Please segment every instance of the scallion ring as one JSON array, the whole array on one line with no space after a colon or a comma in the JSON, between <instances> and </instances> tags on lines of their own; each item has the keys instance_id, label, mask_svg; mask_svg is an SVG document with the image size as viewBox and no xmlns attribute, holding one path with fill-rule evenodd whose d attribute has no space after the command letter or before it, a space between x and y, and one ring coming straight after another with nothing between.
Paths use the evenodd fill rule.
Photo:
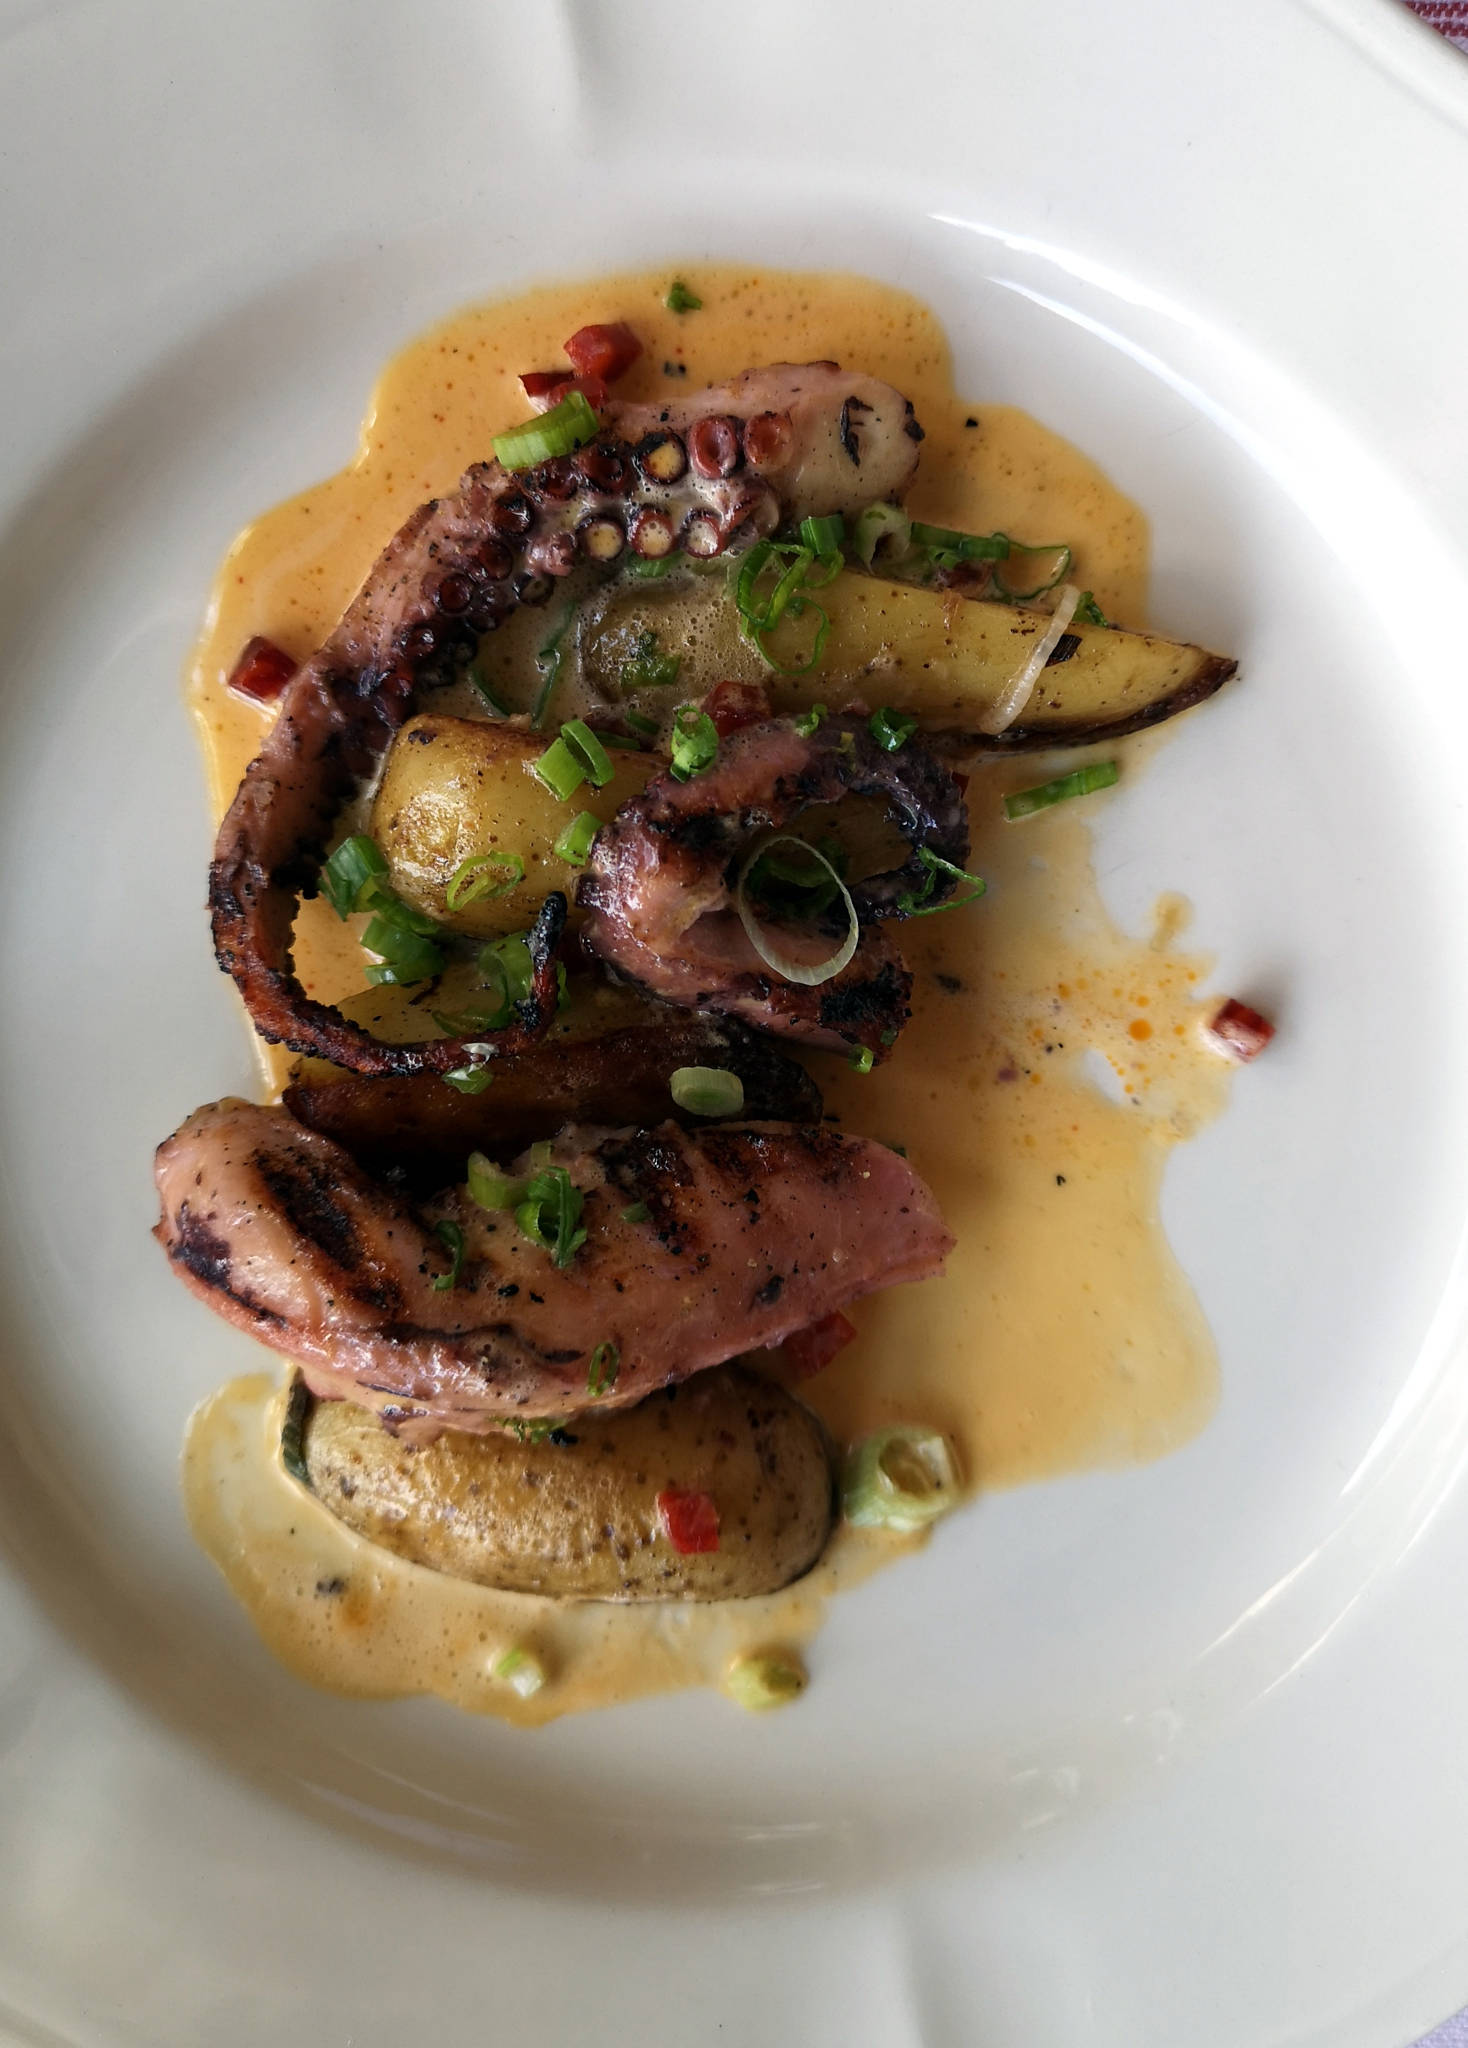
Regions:
<instances>
[{"instance_id":1,"label":"scallion ring","mask_svg":"<svg viewBox=\"0 0 1468 2048\"><path fill-rule=\"evenodd\" d=\"M591 846L602 822L593 814L583 811L564 829L554 842L553 851L556 857L574 867L583 867L588 863Z\"/></svg>"},{"instance_id":2,"label":"scallion ring","mask_svg":"<svg viewBox=\"0 0 1468 2048\"><path fill-rule=\"evenodd\" d=\"M958 1472L950 1445L940 1431L913 1425L893 1425L864 1438L849 1453L843 1470L841 1488L845 1519L856 1526L883 1527L907 1534L922 1528L957 1505L960 1497Z\"/></svg>"},{"instance_id":3,"label":"scallion ring","mask_svg":"<svg viewBox=\"0 0 1468 2048\"><path fill-rule=\"evenodd\" d=\"M613 1341L605 1340L597 1345L591 1354L587 1382L587 1392L594 1398L599 1398L614 1386L620 1370L620 1349Z\"/></svg>"},{"instance_id":4,"label":"scallion ring","mask_svg":"<svg viewBox=\"0 0 1468 2048\"><path fill-rule=\"evenodd\" d=\"M458 1223L445 1219L435 1225L436 1234L450 1251L452 1261L449 1273L434 1278L432 1285L434 1291L451 1291L457 1287L462 1269L465 1253L464 1233Z\"/></svg>"},{"instance_id":5,"label":"scallion ring","mask_svg":"<svg viewBox=\"0 0 1468 2048\"><path fill-rule=\"evenodd\" d=\"M719 735L711 717L696 705L689 704L680 707L674 717L670 750L670 771L677 780L686 781L710 768L718 757Z\"/></svg>"},{"instance_id":6,"label":"scallion ring","mask_svg":"<svg viewBox=\"0 0 1468 2048\"><path fill-rule=\"evenodd\" d=\"M987 892L985 879L963 870L925 847L917 848L917 859L925 870L924 878L917 891L904 893L897 898L897 910L906 917L926 916L962 907L977 900ZM933 895L940 873L973 885L968 895L933 903L927 900Z\"/></svg>"},{"instance_id":7,"label":"scallion ring","mask_svg":"<svg viewBox=\"0 0 1468 2048\"><path fill-rule=\"evenodd\" d=\"M744 1085L740 1076L730 1070L701 1066L676 1068L670 1077L669 1091L673 1101L678 1107L692 1114L707 1117L736 1116L744 1107Z\"/></svg>"},{"instance_id":8,"label":"scallion ring","mask_svg":"<svg viewBox=\"0 0 1468 2048\"><path fill-rule=\"evenodd\" d=\"M452 914L479 900L508 893L525 878L524 858L518 854L491 851L468 857L457 867L445 890L445 905Z\"/></svg>"},{"instance_id":9,"label":"scallion ring","mask_svg":"<svg viewBox=\"0 0 1468 2048\"><path fill-rule=\"evenodd\" d=\"M320 885L339 917L344 920L355 911L367 908L370 895L389 871L389 864L374 841L366 835L358 834L345 839L334 851L321 870Z\"/></svg>"},{"instance_id":10,"label":"scallion ring","mask_svg":"<svg viewBox=\"0 0 1468 2048\"><path fill-rule=\"evenodd\" d=\"M869 730L880 746L887 752L897 752L910 739L917 728L917 720L913 715L883 706L872 714L868 722Z\"/></svg>"},{"instance_id":11,"label":"scallion ring","mask_svg":"<svg viewBox=\"0 0 1468 2048\"><path fill-rule=\"evenodd\" d=\"M522 1184L508 1176L484 1154L476 1151L469 1155L466 1172L468 1193L477 1206L489 1212L500 1212L512 1209L519 1198Z\"/></svg>"},{"instance_id":12,"label":"scallion ring","mask_svg":"<svg viewBox=\"0 0 1468 2048\"><path fill-rule=\"evenodd\" d=\"M795 835L782 834L753 849L740 870L733 901L742 926L762 961L784 979L805 986L818 986L837 977L853 957L859 943L860 929L854 902L835 866L823 853ZM785 845L801 848L811 861L824 869L834 888L846 912L847 933L836 947L818 960L808 959L809 943L798 953L763 928L754 912L749 884L752 869L775 848Z\"/></svg>"},{"instance_id":13,"label":"scallion ring","mask_svg":"<svg viewBox=\"0 0 1468 2048\"><path fill-rule=\"evenodd\" d=\"M512 471L530 468L544 461L568 454L594 437L599 429L599 418L582 391L573 387L561 401L544 413L492 439L495 456L505 470Z\"/></svg>"},{"instance_id":14,"label":"scallion ring","mask_svg":"<svg viewBox=\"0 0 1468 2048\"><path fill-rule=\"evenodd\" d=\"M723 1689L732 1700L747 1711L765 1711L791 1702L805 1690L808 1680L804 1668L793 1657L773 1654L740 1656L730 1665L725 1675Z\"/></svg>"},{"instance_id":15,"label":"scallion ring","mask_svg":"<svg viewBox=\"0 0 1468 2048\"><path fill-rule=\"evenodd\" d=\"M872 568L878 549L890 542L886 551L895 557L906 553L911 543L912 523L908 515L895 504L879 502L867 506L849 525L851 550L866 568Z\"/></svg>"},{"instance_id":16,"label":"scallion ring","mask_svg":"<svg viewBox=\"0 0 1468 2048\"><path fill-rule=\"evenodd\" d=\"M1118 781L1119 770L1115 760L1086 765L1044 784L1006 795L1002 803L1006 820L1016 821L1061 802L1112 786Z\"/></svg>"},{"instance_id":17,"label":"scallion ring","mask_svg":"<svg viewBox=\"0 0 1468 2048\"><path fill-rule=\"evenodd\" d=\"M522 1699L530 1699L544 1687L547 1677L545 1667L533 1653L521 1646L515 1646L497 1657L491 1665L491 1675L497 1680L506 1684Z\"/></svg>"},{"instance_id":18,"label":"scallion ring","mask_svg":"<svg viewBox=\"0 0 1468 2048\"><path fill-rule=\"evenodd\" d=\"M603 787L612 780L615 771L606 750L593 730L582 719L574 719L562 725L560 735L561 740L581 765L585 776L597 789Z\"/></svg>"}]
</instances>

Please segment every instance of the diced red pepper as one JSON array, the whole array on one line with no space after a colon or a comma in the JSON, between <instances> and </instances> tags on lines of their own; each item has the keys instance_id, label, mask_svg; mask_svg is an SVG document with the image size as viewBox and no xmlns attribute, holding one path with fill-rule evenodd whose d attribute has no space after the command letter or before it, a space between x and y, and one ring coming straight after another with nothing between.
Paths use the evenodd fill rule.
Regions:
<instances>
[{"instance_id":1,"label":"diced red pepper","mask_svg":"<svg viewBox=\"0 0 1468 2048\"><path fill-rule=\"evenodd\" d=\"M1228 1055L1240 1062L1252 1061L1265 1049L1275 1034L1275 1026L1258 1012L1237 1000L1229 999L1219 1009L1207 1026L1208 1032Z\"/></svg>"},{"instance_id":2,"label":"diced red pepper","mask_svg":"<svg viewBox=\"0 0 1468 2048\"><path fill-rule=\"evenodd\" d=\"M707 1493L669 1488L656 1496L656 1507L665 1532L674 1549L684 1555L712 1552L719 1548L719 1518L715 1501Z\"/></svg>"},{"instance_id":3,"label":"diced red pepper","mask_svg":"<svg viewBox=\"0 0 1468 2048\"><path fill-rule=\"evenodd\" d=\"M594 376L578 376L568 370L521 372L520 380L528 398L543 412L563 399L572 389L580 390L594 411L600 411L608 401L604 380Z\"/></svg>"},{"instance_id":4,"label":"diced red pepper","mask_svg":"<svg viewBox=\"0 0 1468 2048\"><path fill-rule=\"evenodd\" d=\"M608 324L591 324L577 330L564 344L565 352L577 372L611 382L622 376L642 352L642 343L625 321Z\"/></svg>"},{"instance_id":5,"label":"diced red pepper","mask_svg":"<svg viewBox=\"0 0 1468 2048\"><path fill-rule=\"evenodd\" d=\"M228 679L228 688L236 694L252 701L266 703L275 701L296 671L298 663L265 636L255 636L247 642Z\"/></svg>"},{"instance_id":6,"label":"diced red pepper","mask_svg":"<svg viewBox=\"0 0 1468 2048\"><path fill-rule=\"evenodd\" d=\"M835 1311L788 1338L784 1342L784 1355L792 1379L805 1379L822 1370L858 1334L855 1325L841 1311Z\"/></svg>"},{"instance_id":7,"label":"diced red pepper","mask_svg":"<svg viewBox=\"0 0 1468 2048\"><path fill-rule=\"evenodd\" d=\"M715 684L702 700L702 707L712 721L719 736L723 738L744 727L769 720L773 714L767 691L761 683L726 679Z\"/></svg>"}]
</instances>

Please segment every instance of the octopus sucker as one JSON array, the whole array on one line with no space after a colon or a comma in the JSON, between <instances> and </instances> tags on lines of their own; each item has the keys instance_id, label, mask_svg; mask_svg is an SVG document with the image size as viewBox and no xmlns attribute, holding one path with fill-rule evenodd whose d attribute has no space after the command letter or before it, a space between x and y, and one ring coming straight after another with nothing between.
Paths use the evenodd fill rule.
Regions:
<instances>
[{"instance_id":1,"label":"octopus sucker","mask_svg":"<svg viewBox=\"0 0 1468 2048\"><path fill-rule=\"evenodd\" d=\"M657 559L678 546L699 557L716 556L814 512L847 513L902 495L919 454L911 404L882 381L824 363L761 368L666 406L607 405L596 438L575 452L512 475L495 462L473 464L454 493L419 507L387 546L339 624L283 689L278 717L221 823L211 869L210 900L216 957L236 981L257 1030L265 1039L367 1074L439 1074L535 1044L554 1016L554 960L565 905L549 897L532 936L536 983L513 1023L475 1038L388 1044L308 995L295 974L291 945L298 900L311 891L342 808L371 781L421 689L446 683L518 606L539 603L583 561L610 566L627 550Z\"/></svg>"}]
</instances>

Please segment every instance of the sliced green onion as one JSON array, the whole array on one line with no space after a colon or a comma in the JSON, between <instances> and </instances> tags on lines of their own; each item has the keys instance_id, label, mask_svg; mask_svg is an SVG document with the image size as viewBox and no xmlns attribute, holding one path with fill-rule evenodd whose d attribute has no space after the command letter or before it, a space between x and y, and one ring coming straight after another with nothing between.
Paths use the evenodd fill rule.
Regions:
<instances>
[{"instance_id":1,"label":"sliced green onion","mask_svg":"<svg viewBox=\"0 0 1468 2048\"><path fill-rule=\"evenodd\" d=\"M608 755L596 734L583 720L574 719L562 725L560 735L562 741L581 765L585 776L597 788L603 787L612 780L615 771Z\"/></svg>"},{"instance_id":2,"label":"sliced green onion","mask_svg":"<svg viewBox=\"0 0 1468 2048\"><path fill-rule=\"evenodd\" d=\"M795 732L802 737L809 737L816 731L828 714L825 704L818 703L811 706L806 712L795 717L792 722Z\"/></svg>"},{"instance_id":3,"label":"sliced green onion","mask_svg":"<svg viewBox=\"0 0 1468 2048\"><path fill-rule=\"evenodd\" d=\"M803 840L786 837L768 844L758 855L748 871L748 896L772 913L811 920L819 919L837 898L843 873L843 858L839 844L832 839L823 852ZM783 844L797 849L798 857L793 859L777 850Z\"/></svg>"},{"instance_id":4,"label":"sliced green onion","mask_svg":"<svg viewBox=\"0 0 1468 2048\"><path fill-rule=\"evenodd\" d=\"M845 522L840 515L808 516L801 522L800 533L802 544L818 557L843 550L845 535Z\"/></svg>"},{"instance_id":5,"label":"sliced green onion","mask_svg":"<svg viewBox=\"0 0 1468 2048\"><path fill-rule=\"evenodd\" d=\"M701 1066L676 1068L670 1077L669 1088L672 1099L677 1106L693 1114L709 1117L719 1117L739 1114L744 1105L744 1085L739 1075L728 1070Z\"/></svg>"},{"instance_id":6,"label":"sliced green onion","mask_svg":"<svg viewBox=\"0 0 1468 2048\"><path fill-rule=\"evenodd\" d=\"M557 738L533 765L533 774L559 801L568 801L583 784L586 778L583 765L563 738Z\"/></svg>"},{"instance_id":7,"label":"sliced green onion","mask_svg":"<svg viewBox=\"0 0 1468 2048\"><path fill-rule=\"evenodd\" d=\"M917 728L917 718L889 707L880 707L869 719L869 730L876 741L888 752L895 752L905 745Z\"/></svg>"},{"instance_id":8,"label":"sliced green onion","mask_svg":"<svg viewBox=\"0 0 1468 2048\"><path fill-rule=\"evenodd\" d=\"M465 672L466 679L492 714L500 719L511 716L511 707L493 688L484 673L481 662L477 659L470 663Z\"/></svg>"},{"instance_id":9,"label":"sliced green onion","mask_svg":"<svg viewBox=\"0 0 1468 2048\"><path fill-rule=\"evenodd\" d=\"M681 279L674 279L664 302L666 309L678 314L702 309L703 301L693 293Z\"/></svg>"},{"instance_id":10,"label":"sliced green onion","mask_svg":"<svg viewBox=\"0 0 1468 2048\"><path fill-rule=\"evenodd\" d=\"M908 515L897 505L879 502L865 507L850 526L851 550L866 568L872 568L877 550L884 541L892 541L892 554L904 554L912 541L912 523Z\"/></svg>"},{"instance_id":11,"label":"sliced green onion","mask_svg":"<svg viewBox=\"0 0 1468 2048\"><path fill-rule=\"evenodd\" d=\"M524 858L517 854L492 852L469 856L457 867L446 888L445 902L449 912L456 912L479 900L507 893L525 879Z\"/></svg>"},{"instance_id":12,"label":"sliced green onion","mask_svg":"<svg viewBox=\"0 0 1468 2048\"><path fill-rule=\"evenodd\" d=\"M531 724L536 732L542 729L563 660L563 640L576 612L576 605L566 607L547 639L538 650L535 657L537 672L541 678L541 685L532 705Z\"/></svg>"},{"instance_id":13,"label":"sliced green onion","mask_svg":"<svg viewBox=\"0 0 1468 2048\"><path fill-rule=\"evenodd\" d=\"M666 576L673 566L672 556L654 557L636 556L628 563L624 573L629 576L644 580L653 580Z\"/></svg>"},{"instance_id":14,"label":"sliced green onion","mask_svg":"<svg viewBox=\"0 0 1468 2048\"><path fill-rule=\"evenodd\" d=\"M465 1246L464 1234L460 1226L450 1220L443 1220L435 1225L435 1232L448 1249L452 1259L450 1271L446 1274L435 1278L432 1284L434 1291L452 1291L458 1284L464 1260Z\"/></svg>"},{"instance_id":15,"label":"sliced green onion","mask_svg":"<svg viewBox=\"0 0 1468 2048\"><path fill-rule=\"evenodd\" d=\"M554 842L553 851L557 858L575 867L583 867L587 864L592 843L602 823L594 814L583 811L564 829Z\"/></svg>"},{"instance_id":16,"label":"sliced green onion","mask_svg":"<svg viewBox=\"0 0 1468 2048\"><path fill-rule=\"evenodd\" d=\"M489 1087L494 1077L492 1067L487 1063L471 1063L445 1073L442 1078L457 1091L474 1097Z\"/></svg>"},{"instance_id":17,"label":"sliced green onion","mask_svg":"<svg viewBox=\"0 0 1468 2048\"><path fill-rule=\"evenodd\" d=\"M499 988L500 1001L497 1008L480 1028L499 1028L509 1021L516 1004L528 1000L533 987L534 969L525 933L513 933L492 941L481 948L476 958L476 966L487 988Z\"/></svg>"},{"instance_id":18,"label":"sliced green onion","mask_svg":"<svg viewBox=\"0 0 1468 2048\"><path fill-rule=\"evenodd\" d=\"M649 1219L650 1211L646 1202L638 1202L621 1211L621 1220L626 1223L633 1224L644 1222Z\"/></svg>"},{"instance_id":19,"label":"sliced green onion","mask_svg":"<svg viewBox=\"0 0 1468 2048\"><path fill-rule=\"evenodd\" d=\"M587 1229L578 1227L585 1200L563 1167L545 1167L528 1182L515 1209L516 1222L524 1235L532 1242L551 1252L554 1266L565 1269L587 1237Z\"/></svg>"},{"instance_id":20,"label":"sliced green onion","mask_svg":"<svg viewBox=\"0 0 1468 2048\"><path fill-rule=\"evenodd\" d=\"M598 416L583 393L574 386L562 400L544 413L492 439L493 453L504 469L511 471L533 467L547 460L568 454L595 436L599 429Z\"/></svg>"},{"instance_id":21,"label":"sliced green onion","mask_svg":"<svg viewBox=\"0 0 1468 2048\"><path fill-rule=\"evenodd\" d=\"M1072 564L1072 549L1066 544L1048 544L1032 546L1011 542L1002 570L996 570L995 580L998 587L1005 595L1020 601L1032 599L1054 588L1064 580Z\"/></svg>"},{"instance_id":22,"label":"sliced green onion","mask_svg":"<svg viewBox=\"0 0 1468 2048\"><path fill-rule=\"evenodd\" d=\"M619 667L620 688L628 693L644 687L663 687L676 682L681 665L681 656L657 652L658 635L653 629L645 629L637 635L632 656Z\"/></svg>"},{"instance_id":23,"label":"sliced green onion","mask_svg":"<svg viewBox=\"0 0 1468 2048\"><path fill-rule=\"evenodd\" d=\"M765 1711L791 1702L805 1690L808 1681L806 1671L794 1658L783 1655L764 1654L740 1656L729 1667L725 1676L723 1690L736 1704L749 1711Z\"/></svg>"},{"instance_id":24,"label":"sliced green onion","mask_svg":"<svg viewBox=\"0 0 1468 2048\"><path fill-rule=\"evenodd\" d=\"M339 917L344 920L355 911L366 908L373 889L389 873L389 864L373 840L365 835L352 835L336 848L321 870L320 879L321 886Z\"/></svg>"},{"instance_id":25,"label":"sliced green onion","mask_svg":"<svg viewBox=\"0 0 1468 2048\"><path fill-rule=\"evenodd\" d=\"M614 1386L620 1370L620 1351L616 1344L608 1340L598 1344L591 1354L587 1383L587 1392L594 1398L601 1396Z\"/></svg>"},{"instance_id":26,"label":"sliced green onion","mask_svg":"<svg viewBox=\"0 0 1468 2048\"><path fill-rule=\"evenodd\" d=\"M1102 627L1109 627L1111 623L1103 613L1092 592L1083 591L1073 614L1074 622Z\"/></svg>"},{"instance_id":27,"label":"sliced green onion","mask_svg":"<svg viewBox=\"0 0 1468 2048\"><path fill-rule=\"evenodd\" d=\"M853 900L834 864L824 853L795 836L782 833L751 853L740 872L734 895L735 908L747 936L764 963L783 978L803 986L820 986L840 973L855 954L861 933ZM768 863L773 850L783 845L797 846L826 872L844 906L848 926L844 938L815 963L781 946L778 940L762 928L753 908L751 880L760 862Z\"/></svg>"},{"instance_id":28,"label":"sliced green onion","mask_svg":"<svg viewBox=\"0 0 1468 2048\"><path fill-rule=\"evenodd\" d=\"M522 1646L515 1646L498 1657L491 1666L491 1674L495 1679L507 1684L520 1698L528 1699L540 1691L546 1683L547 1675L542 1663L534 1654Z\"/></svg>"},{"instance_id":29,"label":"sliced green onion","mask_svg":"<svg viewBox=\"0 0 1468 2048\"><path fill-rule=\"evenodd\" d=\"M911 528L912 543L928 550L942 566L952 567L961 562L975 560L999 561L1008 558L1013 544L1005 534L976 535L914 521Z\"/></svg>"},{"instance_id":30,"label":"sliced green onion","mask_svg":"<svg viewBox=\"0 0 1468 2048\"><path fill-rule=\"evenodd\" d=\"M361 943L367 950L380 956L380 964L370 965L365 970L368 982L374 986L388 985L407 986L431 979L442 972L445 964L442 949L431 939L383 912L373 916L362 934Z\"/></svg>"},{"instance_id":31,"label":"sliced green onion","mask_svg":"<svg viewBox=\"0 0 1468 2048\"><path fill-rule=\"evenodd\" d=\"M810 647L802 659L786 661L767 644L770 628L755 627L748 636L769 666L783 676L794 678L808 673L819 664L829 632L829 616L823 608L812 600L797 596L790 602L785 616L795 624L808 613L814 614L818 623Z\"/></svg>"},{"instance_id":32,"label":"sliced green onion","mask_svg":"<svg viewBox=\"0 0 1468 2048\"><path fill-rule=\"evenodd\" d=\"M713 765L719 753L719 735L711 717L696 705L688 704L679 708L674 717L671 739L671 772L676 779L685 782Z\"/></svg>"},{"instance_id":33,"label":"sliced green onion","mask_svg":"<svg viewBox=\"0 0 1468 2048\"><path fill-rule=\"evenodd\" d=\"M926 871L923 883L916 892L905 892L897 898L897 907L903 915L911 917L935 914L965 906L986 894L986 884L983 878L965 871L922 847L917 850L917 858ZM929 903L940 874L946 874L973 885L969 894L937 903Z\"/></svg>"},{"instance_id":34,"label":"sliced green onion","mask_svg":"<svg viewBox=\"0 0 1468 2048\"><path fill-rule=\"evenodd\" d=\"M655 736L660 730L659 721L635 710L629 710L624 714L626 724L636 733L645 737Z\"/></svg>"},{"instance_id":35,"label":"sliced green onion","mask_svg":"<svg viewBox=\"0 0 1468 2048\"><path fill-rule=\"evenodd\" d=\"M859 1074L865 1075L872 1071L874 1064L874 1053L869 1047L861 1047L854 1050L850 1056L849 1063L852 1069Z\"/></svg>"},{"instance_id":36,"label":"sliced green onion","mask_svg":"<svg viewBox=\"0 0 1468 2048\"><path fill-rule=\"evenodd\" d=\"M799 589L806 571L814 562L814 552L808 548L766 539L759 542L744 556L734 583L735 603L746 635L756 630L768 629L778 622ZM773 566L778 571L771 593L762 607L756 603L756 587L765 570Z\"/></svg>"},{"instance_id":37,"label":"sliced green onion","mask_svg":"<svg viewBox=\"0 0 1468 2048\"><path fill-rule=\"evenodd\" d=\"M858 1443L847 1456L842 1477L842 1507L847 1521L859 1526L884 1527L905 1533L918 1530L959 1504L959 1479L951 1448L940 1431L913 1425L895 1425L878 1431Z\"/></svg>"},{"instance_id":38,"label":"sliced green onion","mask_svg":"<svg viewBox=\"0 0 1468 2048\"><path fill-rule=\"evenodd\" d=\"M1118 781L1119 770L1115 760L1086 765L1044 784L1006 795L1003 804L1006 819L1013 821L1026 817L1060 802L1110 787Z\"/></svg>"},{"instance_id":39,"label":"sliced green onion","mask_svg":"<svg viewBox=\"0 0 1468 2048\"><path fill-rule=\"evenodd\" d=\"M469 1195L476 1205L487 1211L498 1212L512 1208L520 1197L521 1183L505 1175L499 1167L482 1153L477 1151L470 1154L467 1165L466 1176Z\"/></svg>"}]
</instances>

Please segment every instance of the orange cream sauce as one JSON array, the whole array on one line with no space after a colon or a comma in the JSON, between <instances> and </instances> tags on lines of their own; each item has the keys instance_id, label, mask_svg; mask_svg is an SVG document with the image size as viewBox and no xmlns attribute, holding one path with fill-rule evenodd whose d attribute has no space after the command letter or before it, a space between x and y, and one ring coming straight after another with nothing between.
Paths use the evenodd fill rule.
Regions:
<instances>
[{"instance_id":1,"label":"orange cream sauce","mask_svg":"<svg viewBox=\"0 0 1468 2048\"><path fill-rule=\"evenodd\" d=\"M1215 1399L1216 1367L1207 1328L1159 1227L1158 1198L1167 1154L1222 1107L1229 1069L1201 1037L1203 961L1177 949L1186 906L1164 898L1149 933L1124 934L1105 911L1090 863L1094 797L1006 825L998 799L1053 772L1035 756L980 769L969 785L975 868L989 883L981 903L904 927L903 944L916 978L913 1020L889 1064L860 1077L833 1058L812 1063L845 1127L903 1146L936 1193L959 1242L945 1277L858 1305L859 1339L801 1391L843 1442L894 1419L937 1424L950 1434L972 1490L1161 1456L1201 1428ZM927 434L911 509L934 522L1073 545L1076 577L1112 618L1143 625L1148 546L1146 519L1083 455L1020 411L968 402L953 391L947 343L933 315L915 299L865 279L712 267L691 278L704 310L677 317L664 309L667 273L621 276L468 309L406 348L381 375L353 464L247 528L223 563L189 681L217 810L226 805L270 715L230 697L223 683L245 639L261 632L303 657L326 635L391 533L424 497L445 491L525 409L516 373L560 362L563 337L587 320L629 319L646 351L620 389L636 399L698 386L759 362L833 357L889 379L912 398ZM815 1574L778 1596L708 1608L618 1608L499 1594L427 1573L364 1544L290 1481L272 1454L275 1384L258 1377L225 1388L192 1422L184 1480L194 1528L278 1655L315 1683L366 1696L425 1691L523 1723L692 1683L717 1683L735 1654L808 1642L830 1593L913 1544L842 1530ZM340 1001L363 989L361 947L321 904L302 917L297 956L313 992ZM551 1674L542 1692L524 1701L489 1674L496 1655L523 1641ZM1122 742L1123 778L1141 768L1136 742ZM267 1051L266 1078L278 1088L289 1063Z\"/></svg>"}]
</instances>

